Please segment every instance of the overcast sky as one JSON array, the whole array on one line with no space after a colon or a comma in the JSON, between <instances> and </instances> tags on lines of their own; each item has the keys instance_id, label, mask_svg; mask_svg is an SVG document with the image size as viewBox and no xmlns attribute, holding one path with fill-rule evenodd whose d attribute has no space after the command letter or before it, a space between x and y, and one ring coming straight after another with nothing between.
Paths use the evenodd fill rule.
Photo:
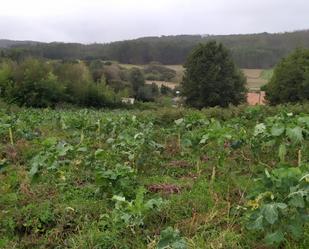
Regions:
<instances>
[{"instance_id":1,"label":"overcast sky","mask_svg":"<svg viewBox=\"0 0 309 249\"><path fill-rule=\"evenodd\" d=\"M184 34L222 34L243 33L276 32L290 31L309 28L309 0L0 0L0 39L30 40L45 41L84 42L82 43L105 42L148 36L154 36Z\"/></svg>"}]
</instances>

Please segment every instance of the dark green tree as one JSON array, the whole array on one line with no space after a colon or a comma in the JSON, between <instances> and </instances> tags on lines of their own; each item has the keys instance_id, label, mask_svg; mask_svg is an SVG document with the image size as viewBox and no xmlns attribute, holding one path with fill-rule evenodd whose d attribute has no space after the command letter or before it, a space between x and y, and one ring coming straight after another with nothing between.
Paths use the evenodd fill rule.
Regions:
<instances>
[{"instance_id":1,"label":"dark green tree","mask_svg":"<svg viewBox=\"0 0 309 249\"><path fill-rule=\"evenodd\" d=\"M103 76L104 72L103 65L104 65L102 61L100 60L95 60L91 62L89 66L89 70L92 76L94 82L99 82Z\"/></svg>"},{"instance_id":2,"label":"dark green tree","mask_svg":"<svg viewBox=\"0 0 309 249\"><path fill-rule=\"evenodd\" d=\"M136 97L138 94L139 88L143 87L145 84L145 80L143 75L140 69L136 68L132 68L130 71L129 77L129 81L131 84Z\"/></svg>"},{"instance_id":3,"label":"dark green tree","mask_svg":"<svg viewBox=\"0 0 309 249\"><path fill-rule=\"evenodd\" d=\"M282 60L275 68L274 73L269 83L265 86L266 94L266 98L272 105L289 102L294 102L306 100L309 100L309 49L297 49L291 54Z\"/></svg>"},{"instance_id":4,"label":"dark green tree","mask_svg":"<svg viewBox=\"0 0 309 249\"><path fill-rule=\"evenodd\" d=\"M229 52L222 44L217 44L214 40L206 44L201 44L196 47L189 56L185 64L185 72L182 84L183 90L182 94L186 97L186 103L190 106L198 108L218 106L226 107L230 104L236 105L245 101L245 96L246 90L245 85L246 81L243 74L235 65Z\"/></svg>"}]
</instances>

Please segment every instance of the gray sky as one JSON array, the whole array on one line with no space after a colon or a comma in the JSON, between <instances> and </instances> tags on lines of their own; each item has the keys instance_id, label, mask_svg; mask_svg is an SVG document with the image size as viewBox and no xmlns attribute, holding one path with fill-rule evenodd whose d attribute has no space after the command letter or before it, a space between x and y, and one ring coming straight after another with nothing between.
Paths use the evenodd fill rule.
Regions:
<instances>
[{"instance_id":1,"label":"gray sky","mask_svg":"<svg viewBox=\"0 0 309 249\"><path fill-rule=\"evenodd\" d=\"M82 43L105 42L148 36L173 35L180 34L222 34L290 31L309 28L309 0L0 0L0 39L32 40L45 41L84 42Z\"/></svg>"}]
</instances>

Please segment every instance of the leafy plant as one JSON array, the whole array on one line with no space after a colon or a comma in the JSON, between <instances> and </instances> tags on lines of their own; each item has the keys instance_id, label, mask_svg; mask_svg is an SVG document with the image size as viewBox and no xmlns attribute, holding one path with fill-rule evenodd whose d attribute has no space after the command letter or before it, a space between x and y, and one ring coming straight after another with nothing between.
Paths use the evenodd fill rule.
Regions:
<instances>
[{"instance_id":1,"label":"leafy plant","mask_svg":"<svg viewBox=\"0 0 309 249\"><path fill-rule=\"evenodd\" d=\"M253 230L264 235L265 242L269 244L281 244L286 238L290 237L298 240L302 235L304 226L309 220L308 210L309 204L309 180L308 169L292 167L288 168L281 168L275 169L271 172L266 171L263 177L257 180L255 189L253 191L248 197L246 217L246 225L249 230Z\"/></svg>"},{"instance_id":2,"label":"leafy plant","mask_svg":"<svg viewBox=\"0 0 309 249\"><path fill-rule=\"evenodd\" d=\"M73 150L73 146L64 142L59 142L54 138L49 138L42 142L43 149L40 153L33 157L30 163L31 167L29 174L32 177L36 176L40 170L40 169L44 168L49 170L56 169L60 166L59 165L67 163L66 159L65 158L69 152Z\"/></svg>"},{"instance_id":3,"label":"leafy plant","mask_svg":"<svg viewBox=\"0 0 309 249\"><path fill-rule=\"evenodd\" d=\"M129 166L124 165L120 164L116 164L114 168L109 169L103 168L98 168L96 175L96 183L98 186L98 192L103 193L101 194L118 195L130 196L134 191L136 176L136 171Z\"/></svg>"},{"instance_id":4,"label":"leafy plant","mask_svg":"<svg viewBox=\"0 0 309 249\"><path fill-rule=\"evenodd\" d=\"M151 211L157 210L161 208L164 202L161 198L155 199L151 199L145 202L144 198L146 190L142 187L137 190L135 199L131 201L127 201L125 197L115 195L115 196L111 199L115 201L115 209L113 210L114 218L114 222L124 222L124 224L132 229L144 225L144 220L146 215Z\"/></svg>"},{"instance_id":5,"label":"leafy plant","mask_svg":"<svg viewBox=\"0 0 309 249\"><path fill-rule=\"evenodd\" d=\"M182 236L181 238L180 232L176 229L171 228L173 227L167 227L165 230L161 231L160 238L160 239L157 245L157 249L185 249L187 248L187 244L184 238Z\"/></svg>"}]
</instances>

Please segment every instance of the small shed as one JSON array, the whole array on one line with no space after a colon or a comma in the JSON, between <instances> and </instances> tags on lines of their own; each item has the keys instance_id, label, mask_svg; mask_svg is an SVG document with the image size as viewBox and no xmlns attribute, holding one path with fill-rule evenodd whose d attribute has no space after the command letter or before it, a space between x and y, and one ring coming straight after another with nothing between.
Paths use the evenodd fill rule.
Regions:
<instances>
[{"instance_id":1,"label":"small shed","mask_svg":"<svg viewBox=\"0 0 309 249\"><path fill-rule=\"evenodd\" d=\"M122 99L122 103L127 104L129 104L133 105L135 101L135 98L127 98L123 97Z\"/></svg>"}]
</instances>

